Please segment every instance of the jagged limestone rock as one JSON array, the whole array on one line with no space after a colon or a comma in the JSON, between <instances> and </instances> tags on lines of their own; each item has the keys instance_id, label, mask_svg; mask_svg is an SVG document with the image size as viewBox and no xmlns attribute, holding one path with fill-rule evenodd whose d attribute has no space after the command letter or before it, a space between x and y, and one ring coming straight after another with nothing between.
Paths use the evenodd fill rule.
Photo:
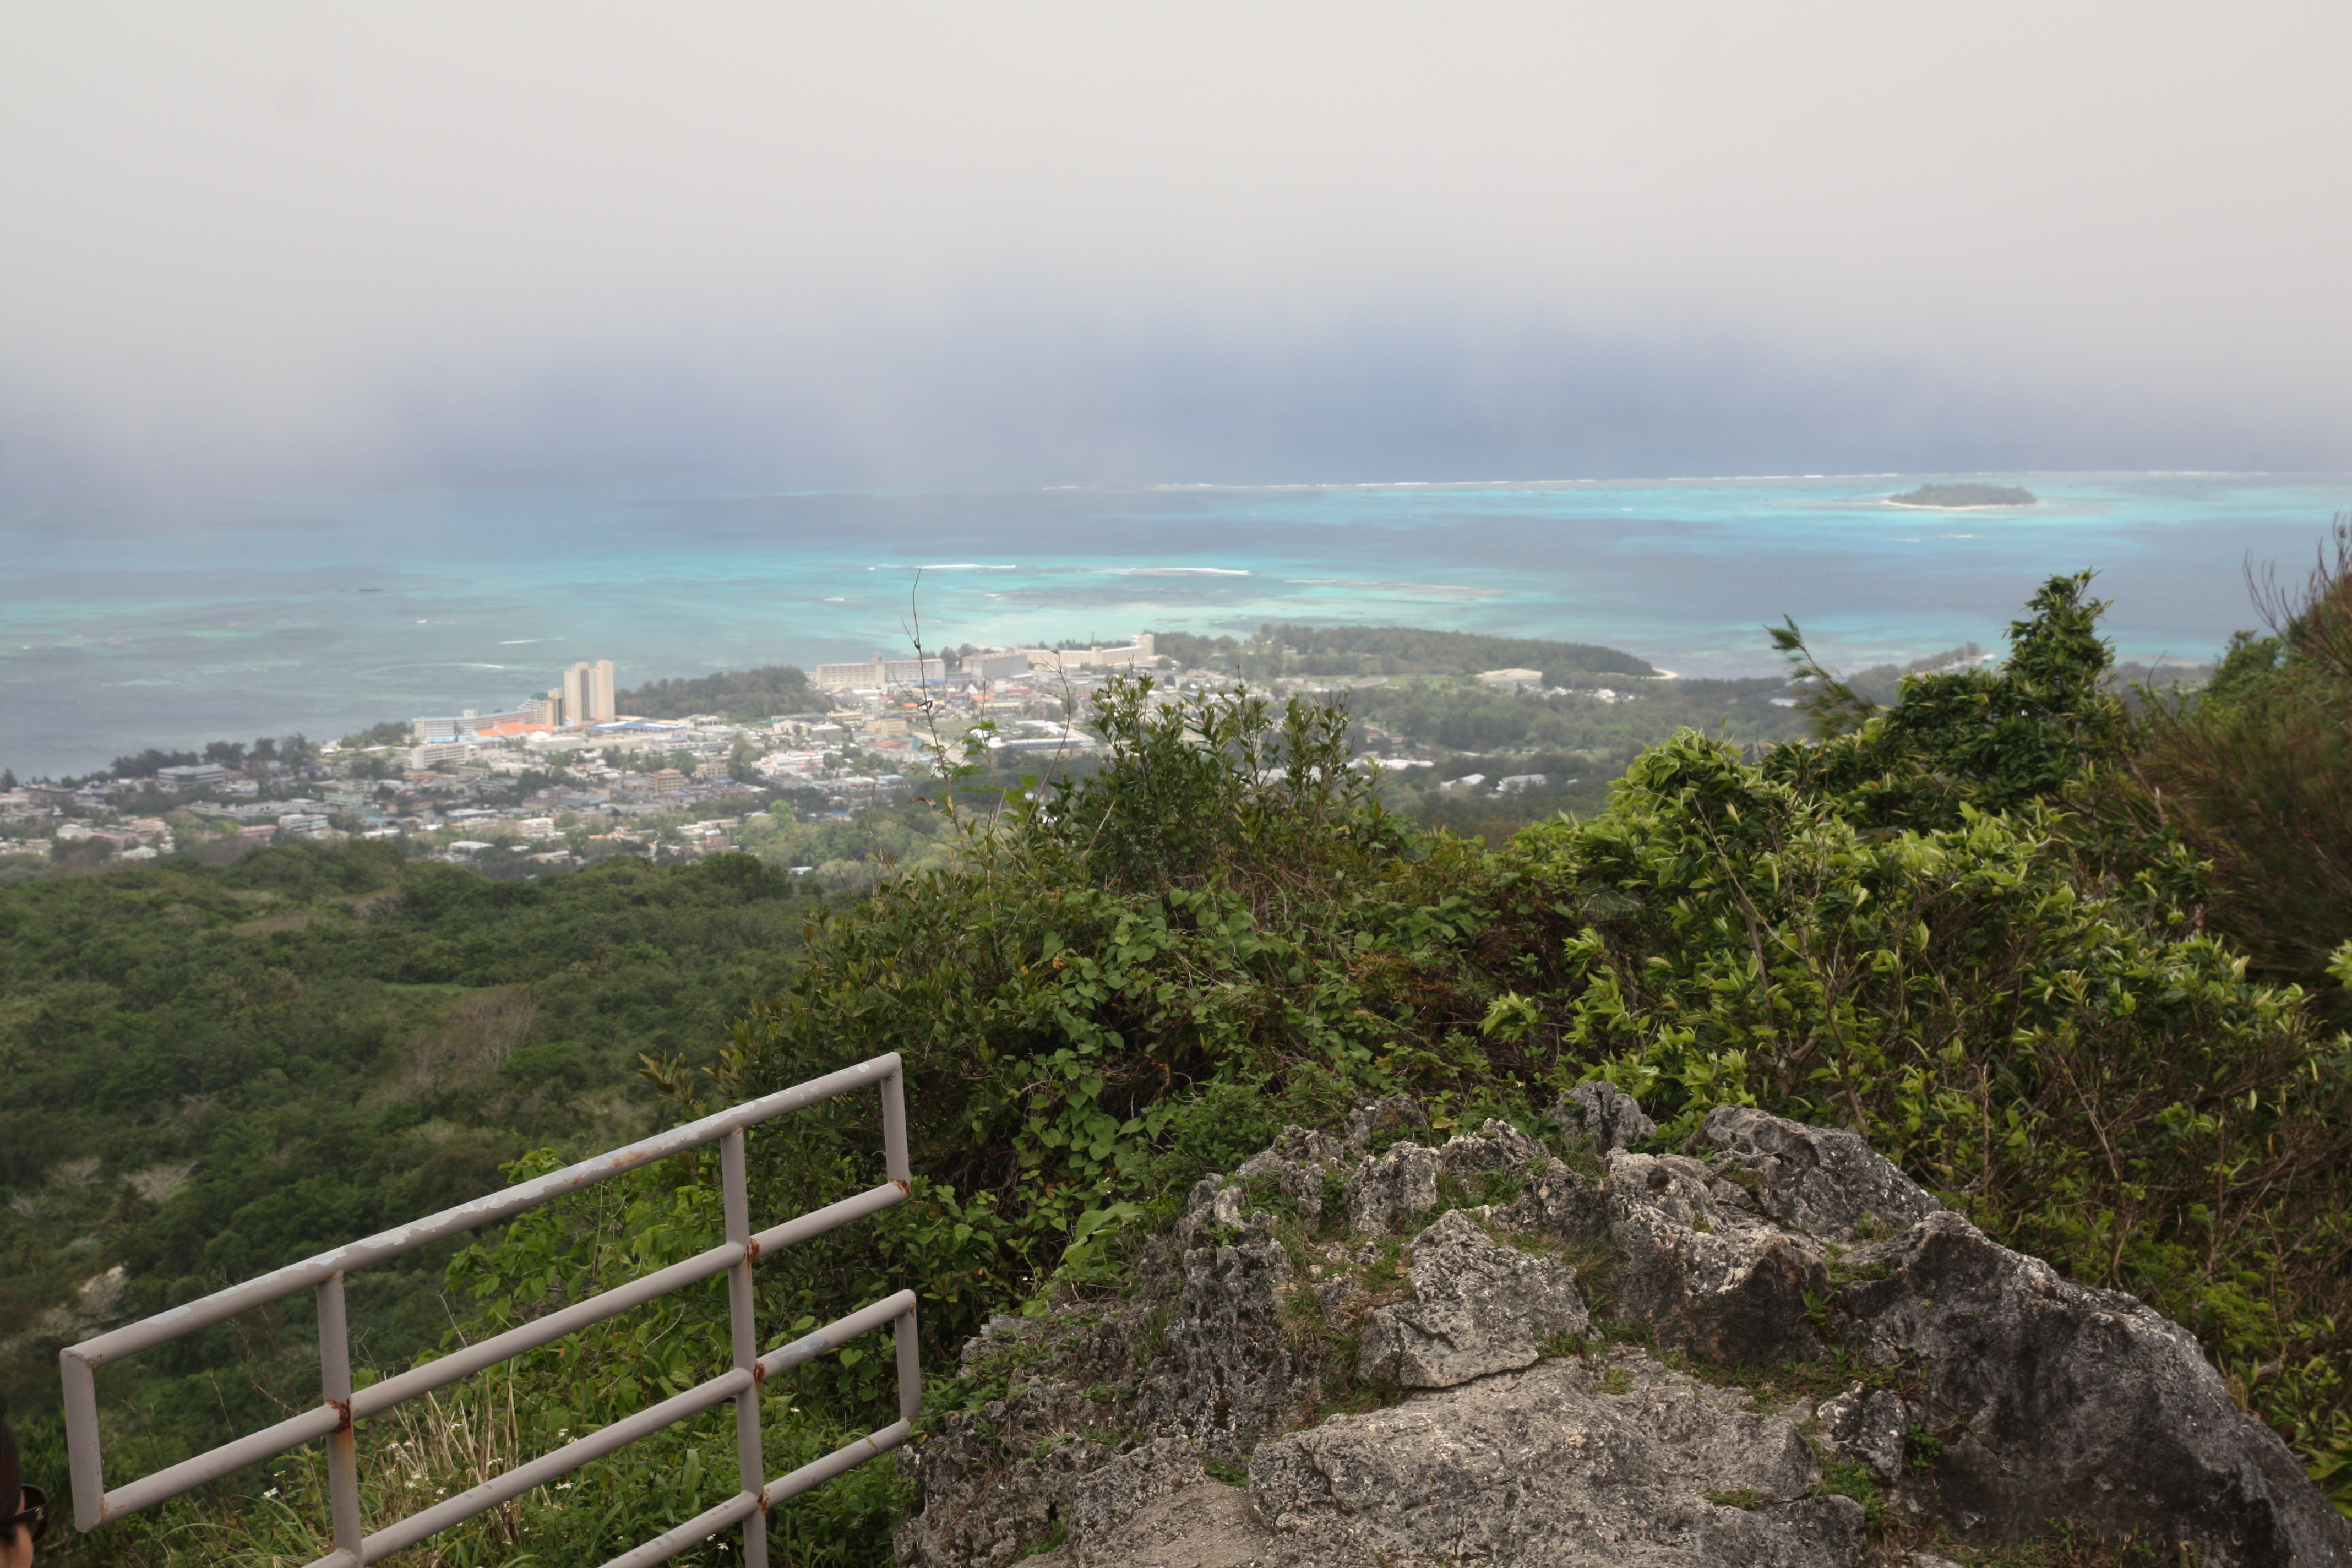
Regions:
<instances>
[{"instance_id":1,"label":"jagged limestone rock","mask_svg":"<svg viewBox=\"0 0 2352 1568\"><path fill-rule=\"evenodd\" d=\"M1457 1180L1495 1172L1540 1165L1549 1156L1543 1147L1510 1123L1489 1118L1477 1134L1458 1133L1437 1150L1442 1171Z\"/></svg>"},{"instance_id":2,"label":"jagged limestone rock","mask_svg":"<svg viewBox=\"0 0 2352 1568\"><path fill-rule=\"evenodd\" d=\"M1323 1219L1326 1183L1335 1173L1343 1178L1349 1167L1348 1148L1330 1134L1287 1127L1273 1147L1235 1168L1234 1180L1245 1184L1266 1183L1292 1205L1298 1219L1312 1227Z\"/></svg>"},{"instance_id":3,"label":"jagged limestone rock","mask_svg":"<svg viewBox=\"0 0 2352 1568\"><path fill-rule=\"evenodd\" d=\"M1772 1225L1761 1216L1745 1188L1698 1161L1674 1155L1620 1153L1609 1155L1610 1238L1622 1261L1617 1311L1649 1327L1661 1346L1725 1363L1759 1367L1816 1359L1825 1349L1808 1310L1808 1297L1826 1302L1832 1291L1821 1245Z\"/></svg>"},{"instance_id":4,"label":"jagged limestone rock","mask_svg":"<svg viewBox=\"0 0 2352 1568\"><path fill-rule=\"evenodd\" d=\"M1602 1081L1575 1085L1566 1095L1554 1116L1565 1129L1590 1141L1602 1154L1625 1149L1656 1133L1656 1123L1643 1111L1637 1101L1615 1086Z\"/></svg>"},{"instance_id":5,"label":"jagged limestone rock","mask_svg":"<svg viewBox=\"0 0 2352 1568\"><path fill-rule=\"evenodd\" d=\"M1186 1253L1183 1294L1165 1331L1165 1350L1144 1384L1134 1412L1136 1423L1154 1432L1182 1436L1209 1455L1245 1455L1260 1438L1290 1424L1304 1393L1294 1374L1290 1345L1276 1291L1290 1279L1288 1259L1280 1244L1269 1240L1253 1245L1202 1247Z\"/></svg>"},{"instance_id":6,"label":"jagged limestone rock","mask_svg":"<svg viewBox=\"0 0 2352 1568\"><path fill-rule=\"evenodd\" d=\"M1132 1326L1123 1316L1073 1310L1045 1321L998 1316L965 1349L960 1364L965 1376L977 1375L992 1365L1016 1365L1034 1358L1046 1375L1013 1375L1007 1394L982 1413L953 1412L931 1423L921 1442L898 1449L898 1464L936 1504L905 1520L894 1542L899 1563L976 1565L1011 1561L1049 1533L1081 1480L1111 1456L1111 1450L1092 1438L1115 1419L1113 1411L1087 1392L1121 1376L1132 1377ZM1007 1453L1024 1457L1008 1465Z\"/></svg>"},{"instance_id":7,"label":"jagged limestone rock","mask_svg":"<svg viewBox=\"0 0 2352 1568\"><path fill-rule=\"evenodd\" d=\"M1024 1568L1265 1568L1296 1562L1273 1542L1257 1521L1247 1492L1217 1481L1204 1480L1148 1502L1112 1530L1071 1542L1054 1552L1034 1557Z\"/></svg>"},{"instance_id":8,"label":"jagged limestone rock","mask_svg":"<svg viewBox=\"0 0 2352 1568\"><path fill-rule=\"evenodd\" d=\"M1824 1487L1800 1423L1877 1478L1901 1562L1940 1530L1981 1549L2019 1543L2057 1522L2190 1553L2206 1568L2352 1566L2352 1535L2275 1435L2236 1409L2192 1337L2131 1298L2067 1284L2044 1264L1997 1246L1851 1136L1741 1110L1711 1115L1694 1157L1612 1151L1597 1183L1499 1121L1433 1148L1401 1142L1373 1158L1366 1141L1420 1122L1418 1109L1391 1101L1352 1117L1353 1142L1293 1129L1234 1178L1204 1179L1172 1230L1145 1246L1131 1300L1070 1304L1045 1320L998 1319L965 1351L965 1374L1006 1380L984 1411L948 1413L898 1458L921 1493L896 1542L908 1568L1001 1568L1067 1531L1038 1568L1320 1568L1370 1563L1849 1564L1863 1561L1862 1509ZM1360 1331L1363 1365L1410 1384L1393 1406L1314 1421L1328 1389L1351 1386L1331 1347ZM1620 1339L1632 1332L1693 1358L1678 1372L1631 1345L1573 1341L1572 1300ZM1832 1352L1880 1369L1827 1400L1820 1383ZM1761 1401L1707 1368L1729 1362L1767 1373ZM1395 1225L1451 1204L1402 1245ZM1579 1354L1535 1359L1547 1339Z\"/></svg>"},{"instance_id":9,"label":"jagged limestone rock","mask_svg":"<svg viewBox=\"0 0 2352 1568\"><path fill-rule=\"evenodd\" d=\"M1364 1323L1358 1374L1365 1379L1411 1388L1448 1388L1491 1373L1530 1366L1538 1359L1540 1343L1565 1335L1583 1333L1591 1325L1571 1267L1496 1243L1463 1210L1445 1212L1412 1242L1412 1300L1371 1310Z\"/></svg>"},{"instance_id":10,"label":"jagged limestone rock","mask_svg":"<svg viewBox=\"0 0 2352 1568\"><path fill-rule=\"evenodd\" d=\"M1348 1183L1346 1195L1349 1228L1367 1237L1384 1237L1399 1221L1433 1210L1437 1205L1437 1179L1442 1168L1437 1152L1420 1144L1398 1143L1381 1155L1364 1163Z\"/></svg>"},{"instance_id":11,"label":"jagged limestone rock","mask_svg":"<svg viewBox=\"0 0 2352 1568\"><path fill-rule=\"evenodd\" d=\"M1493 1212L1491 1221L1499 1230L1538 1232L1580 1245L1606 1243L1611 1215L1608 1190L1579 1174L1558 1158L1547 1158L1541 1167L1531 1173L1519 1197Z\"/></svg>"},{"instance_id":12,"label":"jagged limestone rock","mask_svg":"<svg viewBox=\"0 0 2352 1568\"><path fill-rule=\"evenodd\" d=\"M1696 1142L1759 1177L1754 1193L1762 1214L1776 1224L1828 1242L1852 1242L1867 1228L1883 1235L1902 1231L1944 1207L1849 1130L1802 1125L1746 1107L1721 1107L1708 1113Z\"/></svg>"}]
</instances>

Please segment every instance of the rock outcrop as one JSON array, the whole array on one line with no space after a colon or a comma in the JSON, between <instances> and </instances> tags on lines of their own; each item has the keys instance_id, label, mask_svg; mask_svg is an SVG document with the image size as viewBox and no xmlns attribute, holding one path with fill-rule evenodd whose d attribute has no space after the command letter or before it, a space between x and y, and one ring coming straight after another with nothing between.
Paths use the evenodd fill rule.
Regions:
<instances>
[{"instance_id":1,"label":"rock outcrop","mask_svg":"<svg viewBox=\"0 0 2352 1568\"><path fill-rule=\"evenodd\" d=\"M1761 1568L1837 1568L2016 1544L2058 1526L2213 1566L2352 1564L2352 1534L2271 1431L2238 1410L2191 1336L2132 1298L2063 1282L2047 1265L1998 1246L1852 1135L1734 1108L1714 1111L1684 1154L1633 1149L1655 1129L1621 1092L1591 1085L1552 1119L1567 1135L1551 1149L1499 1121L1439 1143L1410 1100L1363 1107L1340 1136L1294 1129L1231 1175L1201 1182L1178 1224L1147 1247L1131 1300L1063 1303L1043 1320L998 1319L964 1352L965 1378L1003 1391L979 1410L948 1414L899 1458L920 1489L896 1544L907 1568L995 1568L1033 1553L1042 1568L1322 1568L1342 1564L1752 1564Z\"/></svg>"}]
</instances>

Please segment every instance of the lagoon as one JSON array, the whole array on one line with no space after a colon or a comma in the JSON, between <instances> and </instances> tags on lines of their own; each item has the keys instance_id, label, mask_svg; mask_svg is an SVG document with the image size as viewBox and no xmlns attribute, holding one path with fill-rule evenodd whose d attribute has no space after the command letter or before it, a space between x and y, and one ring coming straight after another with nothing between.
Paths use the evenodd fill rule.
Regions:
<instances>
[{"instance_id":1,"label":"lagoon","mask_svg":"<svg viewBox=\"0 0 2352 1568\"><path fill-rule=\"evenodd\" d=\"M0 762L22 774L83 773L130 749L299 731L323 737L410 714L495 708L547 685L573 659L613 658L623 684L751 665L849 658L907 646L916 615L928 646L1125 637L1140 628L1242 634L1268 622L1410 624L1619 646L1683 674L1759 674L1776 668L1760 626L1790 615L1832 663L1907 658L1973 639L1990 646L2042 576L2095 566L2121 656L2203 659L2253 617L2242 576L2246 563L2277 560L2298 574L2352 490L2352 477L2194 474L1967 475L2033 490L2034 507L1939 512L1885 504L1934 475L1811 476L1711 479L814 492L692 481L551 488L425 489L215 497L124 507L22 507L0 522Z\"/></svg>"}]
</instances>

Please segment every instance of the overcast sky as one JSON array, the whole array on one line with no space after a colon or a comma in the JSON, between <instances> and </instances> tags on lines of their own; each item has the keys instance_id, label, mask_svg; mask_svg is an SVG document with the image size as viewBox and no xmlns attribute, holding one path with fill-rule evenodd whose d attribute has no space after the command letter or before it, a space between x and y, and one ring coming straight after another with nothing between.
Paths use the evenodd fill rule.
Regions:
<instances>
[{"instance_id":1,"label":"overcast sky","mask_svg":"<svg viewBox=\"0 0 2352 1568\"><path fill-rule=\"evenodd\" d=\"M2344 113L2352 5L1968 4L1126 5L69 5L7 0L0 22L0 482L509 477L698 468L809 483L1415 478L2123 467L2352 469L2352 139Z\"/></svg>"}]
</instances>

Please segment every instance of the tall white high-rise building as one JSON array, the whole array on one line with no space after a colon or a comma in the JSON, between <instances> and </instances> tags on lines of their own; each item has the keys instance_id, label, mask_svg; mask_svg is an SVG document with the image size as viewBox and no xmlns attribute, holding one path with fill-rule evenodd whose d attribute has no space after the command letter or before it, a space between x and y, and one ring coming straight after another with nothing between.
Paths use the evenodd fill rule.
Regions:
<instances>
[{"instance_id":1,"label":"tall white high-rise building","mask_svg":"<svg viewBox=\"0 0 2352 1568\"><path fill-rule=\"evenodd\" d=\"M561 688L549 691L549 703L554 710L549 721L559 726L609 721L617 717L614 661L603 658L593 664L578 662L564 673Z\"/></svg>"}]
</instances>

